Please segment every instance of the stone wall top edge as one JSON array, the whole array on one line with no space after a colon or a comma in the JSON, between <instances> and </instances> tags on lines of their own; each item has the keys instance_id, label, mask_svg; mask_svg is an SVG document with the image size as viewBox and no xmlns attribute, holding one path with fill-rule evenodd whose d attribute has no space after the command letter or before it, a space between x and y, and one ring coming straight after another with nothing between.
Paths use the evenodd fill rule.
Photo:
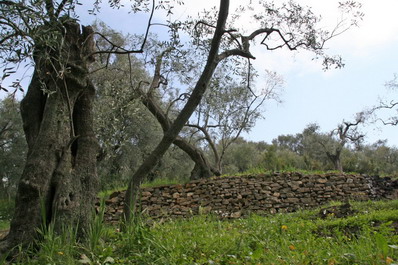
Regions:
<instances>
[{"instance_id":1,"label":"stone wall top edge","mask_svg":"<svg viewBox=\"0 0 398 265\"><path fill-rule=\"evenodd\" d=\"M344 177L345 178L365 178L370 176L364 174L344 173L335 172L317 173L306 174L299 172L275 172L271 173L248 174L242 175L236 175L217 177L213 177L205 179L193 180L183 184L162 185L151 187L147 187L140 189L143 190L164 189L169 188L171 189L176 188L183 188L189 186L196 185L200 185L212 183L217 182L225 182L232 181L238 179L247 180L245 179L272 180L278 180L293 177L299 177L303 179L322 178Z\"/></svg>"}]
</instances>

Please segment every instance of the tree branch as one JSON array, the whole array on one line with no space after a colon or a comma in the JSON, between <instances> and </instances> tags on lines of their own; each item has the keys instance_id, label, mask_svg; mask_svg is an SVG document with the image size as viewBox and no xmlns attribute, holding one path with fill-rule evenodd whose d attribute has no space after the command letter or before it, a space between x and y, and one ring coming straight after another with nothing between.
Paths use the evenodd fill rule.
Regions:
<instances>
[{"instance_id":1,"label":"tree branch","mask_svg":"<svg viewBox=\"0 0 398 265\"><path fill-rule=\"evenodd\" d=\"M155 0L153 0L152 3L152 8L150 16L148 20L147 26L143 41L140 48L136 50L127 50L113 43L103 35L99 33L95 33L102 37L109 43L113 46L111 50L112 51L98 51L94 52L88 56L93 56L97 54L105 54L109 53L116 54L130 54L143 53L145 45L147 41L148 36L155 9ZM116 50L114 52L113 50L116 46Z\"/></svg>"},{"instance_id":2,"label":"tree branch","mask_svg":"<svg viewBox=\"0 0 398 265\"><path fill-rule=\"evenodd\" d=\"M57 9L54 15L57 19L58 18L63 9L65 5L69 0L61 0L63 1L59 4Z\"/></svg>"},{"instance_id":3,"label":"tree branch","mask_svg":"<svg viewBox=\"0 0 398 265\"><path fill-rule=\"evenodd\" d=\"M53 1L51 0L45 0L45 6L48 14L50 18L50 21L55 21L56 17L54 13L54 8Z\"/></svg>"}]
</instances>

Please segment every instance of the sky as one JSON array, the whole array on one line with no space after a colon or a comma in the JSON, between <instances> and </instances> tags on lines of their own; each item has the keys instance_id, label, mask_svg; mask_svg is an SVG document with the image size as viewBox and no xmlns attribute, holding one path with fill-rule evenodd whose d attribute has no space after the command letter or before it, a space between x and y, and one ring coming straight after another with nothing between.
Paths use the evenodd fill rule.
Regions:
<instances>
[{"instance_id":1,"label":"sky","mask_svg":"<svg viewBox=\"0 0 398 265\"><path fill-rule=\"evenodd\" d=\"M393 23L398 9L398 0L358 0L363 4L362 11L365 16L359 27L355 27L331 40L326 45L328 54L337 54L342 56L345 63L344 69L323 71L321 62L312 60L312 55L304 52L292 53L286 50L280 50L273 52L267 52L256 49L256 58L255 65L259 71L266 69L275 71L283 77L285 81L284 89L280 96L283 103L268 102L264 114L265 119L259 121L250 133L243 135L247 140L270 142L279 135L300 133L309 123L318 123L323 133L332 130L343 120L352 121L357 113L378 103L379 97L397 98L397 91L387 91L384 84L394 78L394 73L398 73L398 23ZM104 7L97 16L111 27L126 33L143 33L145 28L145 22L148 16L128 13L127 7L116 11ZM340 17L337 7L340 0L297 0L298 3L311 7L315 13L323 17L325 27L332 28L337 22ZM380 139L387 139L389 145L398 146L397 127L368 125L362 129L367 134L366 141L372 143ZM194 15L204 8L220 4L215 0L186 0L184 6L178 8L174 13L174 18L178 18L188 15ZM82 10L79 17L83 24L90 24L94 19ZM243 1L231 0L231 11L237 3L241 4ZM250 21L242 19L242 26L250 27ZM161 21L163 17L157 17L155 12L155 20ZM283 0L274 0L276 4Z\"/></svg>"},{"instance_id":2,"label":"sky","mask_svg":"<svg viewBox=\"0 0 398 265\"><path fill-rule=\"evenodd\" d=\"M281 134L294 134L302 131L307 124L317 122L320 126L322 131L331 131L339 122L353 120L356 113L376 104L381 96L383 98L396 99L396 92L390 92L385 88L385 83L393 79L394 73L398 73L397 63L398 55L398 23L391 23L398 7L398 1L383 0L377 1L376 0L361 1L363 5L364 19L358 28L353 28L332 40L327 44L329 54L340 54L344 60L346 66L342 69L323 72L319 63L313 61L305 54L298 54L293 57L285 52L281 55L282 59L276 54L271 55L268 61L272 69L283 75L286 81L285 90L282 96L283 104L270 104L265 114L265 120L258 122L256 127L248 134L248 139L269 141ZM367 135L366 141L371 144L379 139L387 139L389 145L398 145L397 128L393 127L367 125L363 130ZM297 1L313 7L316 12L322 14L331 24L338 13L330 12L338 1L331 0L321 1L304 1Z\"/></svg>"}]
</instances>

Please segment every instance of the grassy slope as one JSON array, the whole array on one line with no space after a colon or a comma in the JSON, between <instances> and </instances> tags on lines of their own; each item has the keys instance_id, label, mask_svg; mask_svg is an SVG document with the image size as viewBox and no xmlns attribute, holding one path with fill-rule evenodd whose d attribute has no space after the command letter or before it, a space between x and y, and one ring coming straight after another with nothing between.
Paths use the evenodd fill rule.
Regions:
<instances>
[{"instance_id":1,"label":"grassy slope","mask_svg":"<svg viewBox=\"0 0 398 265\"><path fill-rule=\"evenodd\" d=\"M398 201L387 201L385 202L373 202L353 203L356 214L347 218L336 218L332 216L325 220L318 219L318 210L304 211L288 214L279 214L266 217L254 216L244 219L222 221L210 216L201 215L184 220L157 222L149 226L140 220L129 226L126 232L119 232L117 228L101 225L101 219L97 219L93 224L89 242L82 244L71 244L71 235L56 236L51 231L45 235L46 240L42 243L41 250L30 257L23 255L14 264L329 264L394 264L398 259L398 234L394 227L398 219ZM73 231L67 232L73 235Z\"/></svg>"}]
</instances>

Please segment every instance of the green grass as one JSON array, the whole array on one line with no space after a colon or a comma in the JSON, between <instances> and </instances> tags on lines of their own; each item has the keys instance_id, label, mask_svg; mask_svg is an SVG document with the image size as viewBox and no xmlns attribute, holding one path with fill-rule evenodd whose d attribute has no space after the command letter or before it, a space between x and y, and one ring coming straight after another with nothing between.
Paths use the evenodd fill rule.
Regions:
<instances>
[{"instance_id":1,"label":"green grass","mask_svg":"<svg viewBox=\"0 0 398 265\"><path fill-rule=\"evenodd\" d=\"M292 264L384 264L391 259L397 260L398 253L395 247L398 243L398 239L389 224L398 217L398 210L391 209L383 211L372 210L367 213L362 212L352 217L339 219L333 218L326 220L320 220L316 218L315 211L305 211L293 214L279 214L274 216L262 217L254 215L246 219L231 221L222 221L204 216L196 217L192 219L170 222L157 227L152 230L153 235L161 241L163 246L167 246L169 255L167 262L171 264ZM356 227L351 232L350 227Z\"/></svg>"},{"instance_id":2,"label":"green grass","mask_svg":"<svg viewBox=\"0 0 398 265\"><path fill-rule=\"evenodd\" d=\"M210 215L201 215L190 218L147 224L144 219L138 218L127 227L127 231L121 232L115 227L101 224L101 217L97 218L92 225L87 243L73 243L75 236L73 229L65 231L65 235L55 235L51 229L42 235L46 239L41 243L39 252L30 252L30 255L22 254L13 264L211 264L373 264L393 264L398 262L398 233L395 229L398 222L398 200L378 202L351 202L357 214L344 218L336 218L318 219L319 209L300 211L295 213L274 215L265 217L254 215L244 219L230 220L220 220ZM330 204L337 205L338 201Z\"/></svg>"},{"instance_id":3,"label":"green grass","mask_svg":"<svg viewBox=\"0 0 398 265\"><path fill-rule=\"evenodd\" d=\"M146 182L142 183L141 187L145 188L150 187L155 187L168 185L183 184L189 181L190 180L185 180L185 181L178 179L161 178L157 178L151 182Z\"/></svg>"},{"instance_id":4,"label":"green grass","mask_svg":"<svg viewBox=\"0 0 398 265\"><path fill-rule=\"evenodd\" d=\"M144 188L155 187L168 185L181 184L188 182L188 180L184 181L178 179L158 178L153 181L149 182L150 181L147 181L141 184L141 187ZM120 191L128 189L127 188L127 186L119 186L121 187L117 187L103 191L99 192L99 193L98 197L102 199L102 198L106 198L111 194L116 191Z\"/></svg>"},{"instance_id":5,"label":"green grass","mask_svg":"<svg viewBox=\"0 0 398 265\"><path fill-rule=\"evenodd\" d=\"M308 170L292 168L288 168L281 170L270 170L259 167L254 167L256 168L251 168L243 172L232 174L235 176L243 176L250 175L254 176L259 175L271 175L275 173L275 172L282 173L290 173L295 172L300 173L304 175L319 175L331 173L335 173L337 174L341 173L341 172L334 170L323 171L319 170ZM227 177L231 176L231 174L225 174L220 177ZM349 172L345 172L345 174L356 174L358 173Z\"/></svg>"},{"instance_id":6,"label":"green grass","mask_svg":"<svg viewBox=\"0 0 398 265\"><path fill-rule=\"evenodd\" d=\"M4 199L0 200L0 232L9 228L9 222L10 222L13 211L14 205L14 201L12 200L11 200Z\"/></svg>"}]
</instances>

